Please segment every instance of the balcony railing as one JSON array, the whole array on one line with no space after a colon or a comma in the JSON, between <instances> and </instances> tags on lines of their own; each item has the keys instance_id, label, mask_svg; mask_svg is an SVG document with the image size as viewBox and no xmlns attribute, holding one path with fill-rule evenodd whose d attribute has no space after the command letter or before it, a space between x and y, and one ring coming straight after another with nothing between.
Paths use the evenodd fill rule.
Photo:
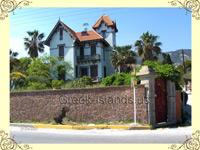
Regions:
<instances>
[{"instance_id":1,"label":"balcony railing","mask_svg":"<svg viewBox=\"0 0 200 150\"><path fill-rule=\"evenodd\" d=\"M98 54L94 55L87 55L81 56L77 56L77 61L85 61L96 60L100 60L100 55Z\"/></svg>"}]
</instances>

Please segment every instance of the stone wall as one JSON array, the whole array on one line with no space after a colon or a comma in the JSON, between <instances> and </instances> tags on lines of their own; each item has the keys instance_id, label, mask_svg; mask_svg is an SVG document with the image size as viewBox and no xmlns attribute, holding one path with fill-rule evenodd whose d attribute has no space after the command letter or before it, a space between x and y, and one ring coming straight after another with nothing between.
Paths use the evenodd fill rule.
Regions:
<instances>
[{"instance_id":1,"label":"stone wall","mask_svg":"<svg viewBox=\"0 0 200 150\"><path fill-rule=\"evenodd\" d=\"M78 121L94 122L103 121L116 121L123 120L125 121L131 119L133 120L134 116L133 90L130 86L129 86L117 86L113 87L101 87L78 89L73 89L51 90L36 91L14 92L10 92L10 120L13 121L21 120L25 122L36 120L41 121L51 121L60 116L64 115ZM147 105L144 98L145 96L145 89L144 85L138 85L136 88L136 94L137 120L143 123L148 123L147 118Z\"/></svg>"}]
</instances>

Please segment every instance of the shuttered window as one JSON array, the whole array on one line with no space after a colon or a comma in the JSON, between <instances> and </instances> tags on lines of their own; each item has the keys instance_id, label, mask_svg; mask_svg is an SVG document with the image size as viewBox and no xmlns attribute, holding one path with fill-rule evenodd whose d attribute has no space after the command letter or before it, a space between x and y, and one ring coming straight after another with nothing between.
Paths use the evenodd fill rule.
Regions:
<instances>
[{"instance_id":1,"label":"shuttered window","mask_svg":"<svg viewBox=\"0 0 200 150\"><path fill-rule=\"evenodd\" d=\"M60 58L64 58L64 46L59 46L59 56Z\"/></svg>"}]
</instances>

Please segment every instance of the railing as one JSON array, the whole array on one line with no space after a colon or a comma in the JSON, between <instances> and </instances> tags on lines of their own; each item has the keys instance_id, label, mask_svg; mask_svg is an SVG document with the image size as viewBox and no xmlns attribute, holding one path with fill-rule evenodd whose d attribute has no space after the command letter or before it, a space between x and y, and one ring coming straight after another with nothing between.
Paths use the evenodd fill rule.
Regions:
<instances>
[{"instance_id":1,"label":"railing","mask_svg":"<svg viewBox=\"0 0 200 150\"><path fill-rule=\"evenodd\" d=\"M98 54L94 55L87 55L81 56L77 56L77 60L79 61L92 60L100 60L100 55Z\"/></svg>"}]
</instances>

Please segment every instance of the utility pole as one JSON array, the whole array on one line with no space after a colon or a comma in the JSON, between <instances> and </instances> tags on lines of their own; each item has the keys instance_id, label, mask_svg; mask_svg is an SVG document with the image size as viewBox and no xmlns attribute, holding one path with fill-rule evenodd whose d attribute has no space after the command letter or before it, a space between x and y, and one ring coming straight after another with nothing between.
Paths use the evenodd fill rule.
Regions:
<instances>
[{"instance_id":1,"label":"utility pole","mask_svg":"<svg viewBox=\"0 0 200 150\"><path fill-rule=\"evenodd\" d=\"M184 51L182 49L182 54L183 64L184 74L186 74L186 71L184 58ZM187 92L187 85L185 80L184 79L185 89Z\"/></svg>"}]
</instances>

